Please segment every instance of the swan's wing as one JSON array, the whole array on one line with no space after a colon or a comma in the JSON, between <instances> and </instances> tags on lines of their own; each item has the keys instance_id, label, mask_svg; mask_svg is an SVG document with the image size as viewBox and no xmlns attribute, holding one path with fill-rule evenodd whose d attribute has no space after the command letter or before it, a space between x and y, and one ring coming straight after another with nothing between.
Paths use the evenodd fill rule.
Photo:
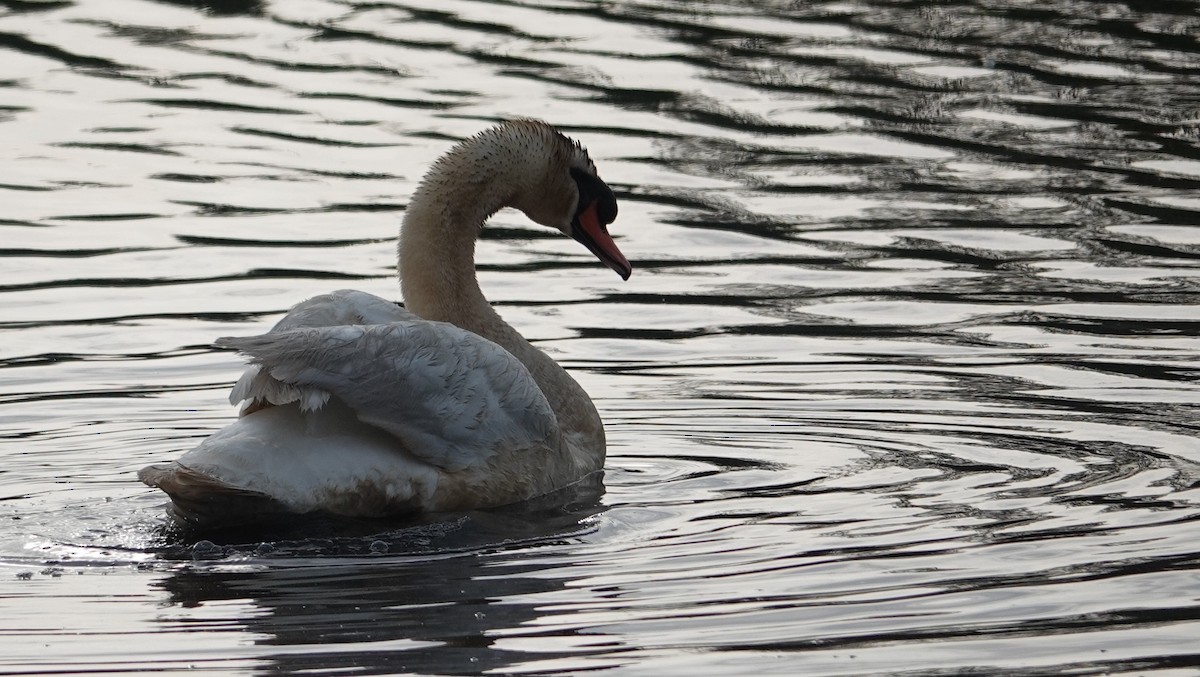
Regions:
<instances>
[{"instance_id":1,"label":"swan's wing","mask_svg":"<svg viewBox=\"0 0 1200 677\"><path fill-rule=\"evenodd\" d=\"M346 325L369 325L418 320L416 316L397 304L377 296L356 290L339 290L311 298L296 305L270 330L271 334L306 327L324 327ZM248 401L244 414L270 404L278 405L301 400L307 408L315 408L325 402L324 396L310 393L306 402L305 394L297 388L273 378L253 363L243 373L232 389L229 398L231 404Z\"/></svg>"},{"instance_id":2,"label":"swan's wing","mask_svg":"<svg viewBox=\"0 0 1200 677\"><path fill-rule=\"evenodd\" d=\"M396 303L365 292L354 290L339 290L311 298L296 305L272 328L271 332L275 332L305 327L388 324L393 322L419 319Z\"/></svg>"},{"instance_id":3,"label":"swan's wing","mask_svg":"<svg viewBox=\"0 0 1200 677\"><path fill-rule=\"evenodd\" d=\"M552 408L524 365L497 344L449 324L417 320L378 325L355 325L301 328L244 338L220 338L218 345L240 350L273 379L296 390L302 407L318 408L332 396L349 406L360 421L383 430L398 438L409 452L445 470L453 471L482 464L495 453L554 443L559 430Z\"/></svg>"}]
</instances>

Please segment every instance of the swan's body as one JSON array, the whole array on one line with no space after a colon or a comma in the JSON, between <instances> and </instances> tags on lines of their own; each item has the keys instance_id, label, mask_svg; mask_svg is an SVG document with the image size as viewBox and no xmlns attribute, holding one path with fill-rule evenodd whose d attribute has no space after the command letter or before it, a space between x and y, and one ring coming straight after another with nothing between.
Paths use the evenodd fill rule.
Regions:
<instances>
[{"instance_id":1,"label":"swan's body","mask_svg":"<svg viewBox=\"0 0 1200 677\"><path fill-rule=\"evenodd\" d=\"M483 297L474 274L474 242L484 221L502 206L515 206L534 220L578 239L626 279L631 269L605 230L616 214L616 202L583 149L544 123L525 120L506 123L461 143L435 164L412 197L401 233L398 264L407 309L365 292L340 291L310 299L294 307L267 335L220 339L217 344L247 353L252 364L232 390L231 402L246 401L240 418L173 462L142 468L139 479L170 494L175 518L200 527L253 522L269 515L318 512L366 517L499 506L531 498L572 483L601 468L606 454L603 424L587 394L562 368L501 319Z\"/></svg>"}]
</instances>

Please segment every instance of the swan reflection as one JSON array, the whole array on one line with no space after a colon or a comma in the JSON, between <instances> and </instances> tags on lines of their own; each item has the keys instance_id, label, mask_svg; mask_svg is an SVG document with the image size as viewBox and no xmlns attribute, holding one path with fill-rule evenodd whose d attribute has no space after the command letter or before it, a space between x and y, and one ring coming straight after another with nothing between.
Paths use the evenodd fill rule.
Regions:
<instances>
[{"instance_id":1,"label":"swan reflection","mask_svg":"<svg viewBox=\"0 0 1200 677\"><path fill-rule=\"evenodd\" d=\"M548 614L537 598L564 588L569 578L545 574L556 566L540 557L544 546L561 546L589 537L603 508L598 501L603 489L599 475L572 490L513 508L466 513L373 535L324 537L217 545L180 542L167 550L167 557L207 557L219 552L219 558L180 567L159 582L169 605L189 609L207 607L208 625L235 626L243 636L253 638L255 659L265 662L259 668L271 675L349 669L368 674L481 672L505 669L530 659L528 654L493 646L501 631L526 625ZM556 638L563 648L535 654L539 661L580 655ZM164 626L180 624L177 613L159 617ZM195 612L187 611L188 621L195 621Z\"/></svg>"}]
</instances>

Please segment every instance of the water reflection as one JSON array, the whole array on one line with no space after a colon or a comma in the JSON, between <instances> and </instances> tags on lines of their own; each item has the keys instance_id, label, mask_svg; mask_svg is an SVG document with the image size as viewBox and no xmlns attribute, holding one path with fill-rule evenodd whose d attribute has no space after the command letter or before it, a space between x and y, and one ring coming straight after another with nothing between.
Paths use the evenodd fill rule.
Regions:
<instances>
[{"instance_id":1,"label":"water reflection","mask_svg":"<svg viewBox=\"0 0 1200 677\"><path fill-rule=\"evenodd\" d=\"M215 16L244 15L258 16L264 14L264 3L260 0L154 0L161 3L194 8Z\"/></svg>"},{"instance_id":2,"label":"water reflection","mask_svg":"<svg viewBox=\"0 0 1200 677\"><path fill-rule=\"evenodd\" d=\"M0 660L0 672L195 665L216 672L256 662L263 671L367 669L439 673L620 667L624 674L987 674L1134 673L1193 668L1200 472L1196 367L1200 349L1200 202L1194 5L1172 1L1142 8L1094 2L896 4L634 2L617 4L140 2L7 4L0 11L0 118L12 161L0 164L0 521L0 567L28 576L0 583L17 619L0 625L0 641L31 651ZM201 554L162 525L161 500L135 485L136 468L180 453L234 415L222 399L239 365L209 346L213 337L264 328L295 301L347 285L394 298L395 228L417 178L453 141L514 114L547 118L583 140L622 204L616 232L639 272L623 287L569 246L502 212L479 245L482 286L505 318L572 370L599 404L611 439L605 494L524 515L459 515L431 537L427 526L329 525L333 532L227 536ZM119 661L109 649L149 633L155 644ZM83 602L110 623L95 625L74 610Z\"/></svg>"},{"instance_id":3,"label":"water reflection","mask_svg":"<svg viewBox=\"0 0 1200 677\"><path fill-rule=\"evenodd\" d=\"M543 560L548 551L581 542L595 532L603 487L598 476L581 485L520 507L431 519L425 524L372 533L368 524L355 525L365 536L347 536L347 525L328 525L327 536L314 524L295 529L301 540L290 540L280 533L264 535L271 540L224 546L207 541L166 546L167 556L193 559L198 565L175 569L157 583L170 605L180 607L179 622L190 617L188 609L229 608L228 616L205 615L205 622L216 626L235 622L254 638L257 647L280 647L254 652L262 671L279 675L352 669L370 674L394 674L398 672L475 674L492 670L504 671L530 658L525 654L494 646L498 631L527 625L552 614L535 601L539 596L563 590L570 580L550 573L557 565ZM553 660L573 655L568 638L558 637L539 653L538 660Z\"/></svg>"},{"instance_id":4,"label":"water reflection","mask_svg":"<svg viewBox=\"0 0 1200 677\"><path fill-rule=\"evenodd\" d=\"M491 556L474 554L436 557L428 561L383 558L285 567L250 567L238 573L184 568L161 583L171 603L189 607L227 601L251 604L252 608L226 619L242 625L260 647L281 647L289 650L264 651L258 656L265 664L258 669L272 674L323 673L349 669L370 674L423 673L477 674L487 671L505 671L529 658L524 654L493 647L495 631L529 624L545 614L536 603L519 600L562 588L561 579L525 575L544 567L536 562L523 567L509 562L498 572ZM548 649L542 660L569 656L571 652Z\"/></svg>"}]
</instances>

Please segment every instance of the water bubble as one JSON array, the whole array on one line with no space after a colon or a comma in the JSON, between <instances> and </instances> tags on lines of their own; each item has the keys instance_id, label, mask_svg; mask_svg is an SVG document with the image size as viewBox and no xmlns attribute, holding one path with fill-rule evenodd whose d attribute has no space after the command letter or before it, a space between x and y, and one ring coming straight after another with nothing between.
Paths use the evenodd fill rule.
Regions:
<instances>
[{"instance_id":1,"label":"water bubble","mask_svg":"<svg viewBox=\"0 0 1200 677\"><path fill-rule=\"evenodd\" d=\"M218 558L224 555L224 549L209 540L201 540L192 545L192 552L193 558Z\"/></svg>"}]
</instances>

